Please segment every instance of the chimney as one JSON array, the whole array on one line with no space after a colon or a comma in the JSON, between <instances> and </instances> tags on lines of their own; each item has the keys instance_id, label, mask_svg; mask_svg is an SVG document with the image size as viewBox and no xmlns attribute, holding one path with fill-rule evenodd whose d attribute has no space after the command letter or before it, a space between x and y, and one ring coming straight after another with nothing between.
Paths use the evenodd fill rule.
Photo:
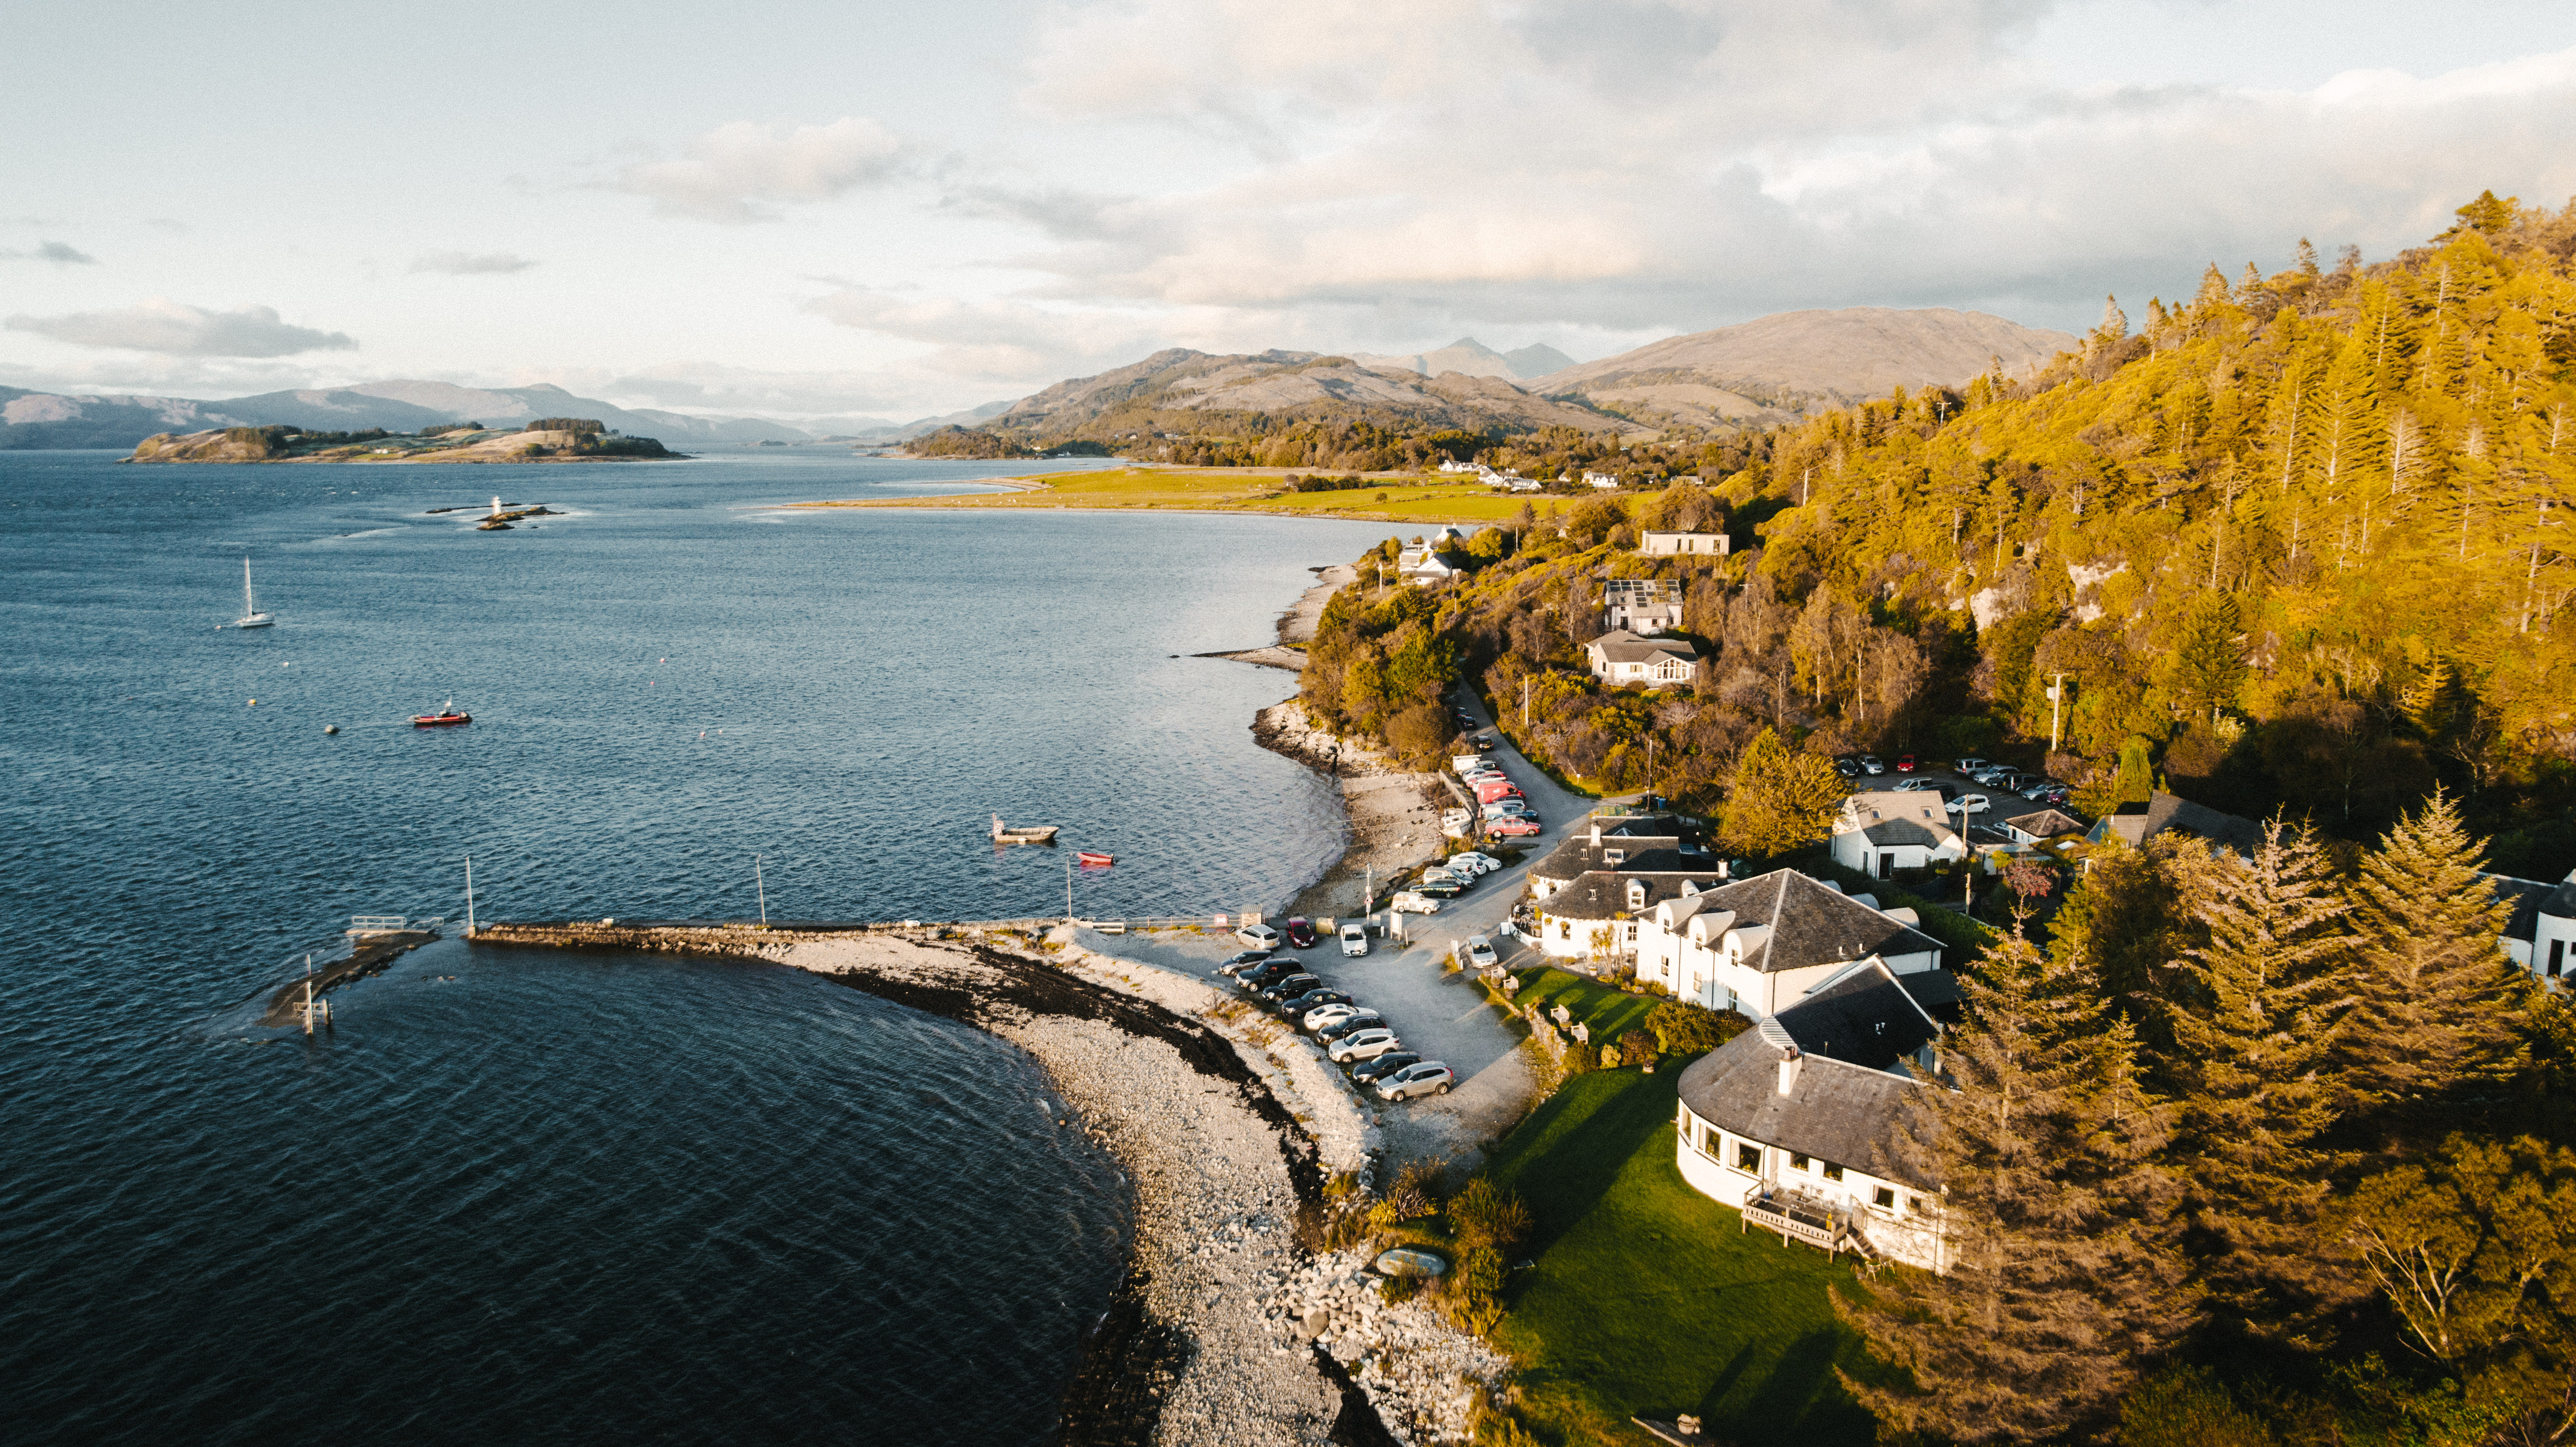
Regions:
<instances>
[{"instance_id":1,"label":"chimney","mask_svg":"<svg viewBox=\"0 0 2576 1447\"><path fill-rule=\"evenodd\" d=\"M1592 821L1590 833L1590 844L1597 847L1601 841L1601 826L1597 817Z\"/></svg>"},{"instance_id":2,"label":"chimney","mask_svg":"<svg viewBox=\"0 0 2576 1447\"><path fill-rule=\"evenodd\" d=\"M1795 1093L1801 1069L1801 1053L1794 1044L1784 1048L1777 1069L1777 1093L1782 1096L1789 1096Z\"/></svg>"}]
</instances>

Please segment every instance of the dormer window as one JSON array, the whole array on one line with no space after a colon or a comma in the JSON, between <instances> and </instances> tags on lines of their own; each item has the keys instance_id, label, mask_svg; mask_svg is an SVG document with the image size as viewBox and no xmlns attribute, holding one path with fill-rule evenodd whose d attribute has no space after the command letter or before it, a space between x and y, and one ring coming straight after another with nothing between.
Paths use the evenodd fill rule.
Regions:
<instances>
[{"instance_id":1,"label":"dormer window","mask_svg":"<svg viewBox=\"0 0 2576 1447\"><path fill-rule=\"evenodd\" d=\"M1624 862L1625 856L1624 850L1616 849L1609 849L1604 851L1604 859L1607 864L1614 865Z\"/></svg>"},{"instance_id":2,"label":"dormer window","mask_svg":"<svg viewBox=\"0 0 2576 1447\"><path fill-rule=\"evenodd\" d=\"M1628 881L1627 890L1628 903L1631 911L1641 910L1647 901L1648 887L1644 881L1633 879Z\"/></svg>"}]
</instances>

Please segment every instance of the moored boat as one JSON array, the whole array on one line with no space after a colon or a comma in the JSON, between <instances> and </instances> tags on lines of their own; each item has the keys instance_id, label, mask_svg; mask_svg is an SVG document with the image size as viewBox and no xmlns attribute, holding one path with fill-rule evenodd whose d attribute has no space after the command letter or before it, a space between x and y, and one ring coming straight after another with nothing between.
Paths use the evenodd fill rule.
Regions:
<instances>
[{"instance_id":1,"label":"moored boat","mask_svg":"<svg viewBox=\"0 0 2576 1447\"><path fill-rule=\"evenodd\" d=\"M999 815L993 815L991 837L998 844L1052 844L1061 826L1037 826L1007 827Z\"/></svg>"},{"instance_id":2,"label":"moored boat","mask_svg":"<svg viewBox=\"0 0 2576 1447\"><path fill-rule=\"evenodd\" d=\"M454 710L452 697L437 714L413 716L414 727L443 727L470 724L472 715Z\"/></svg>"},{"instance_id":3,"label":"moored boat","mask_svg":"<svg viewBox=\"0 0 2576 1447\"><path fill-rule=\"evenodd\" d=\"M1078 851L1076 856L1079 863L1087 867L1095 866L1104 867L1114 865L1115 861L1113 854L1096 851Z\"/></svg>"}]
</instances>

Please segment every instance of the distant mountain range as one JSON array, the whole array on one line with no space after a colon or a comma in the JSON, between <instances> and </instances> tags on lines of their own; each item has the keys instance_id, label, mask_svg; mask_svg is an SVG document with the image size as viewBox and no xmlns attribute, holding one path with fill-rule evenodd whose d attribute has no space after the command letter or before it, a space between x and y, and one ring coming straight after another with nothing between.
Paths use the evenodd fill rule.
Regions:
<instances>
[{"instance_id":1,"label":"distant mountain range","mask_svg":"<svg viewBox=\"0 0 2576 1447\"><path fill-rule=\"evenodd\" d=\"M1056 384L992 416L986 426L1040 440L1080 437L1112 442L1130 433L1222 424L1222 414L1263 413L1485 432L1498 426L1513 432L1560 424L1590 430L1628 425L1585 406L1568 406L1533 394L1499 377L1448 372L1427 377L1408 369L1372 367L1350 357L1288 351L1223 355L1176 348L1161 351L1136 364Z\"/></svg>"},{"instance_id":2,"label":"distant mountain range","mask_svg":"<svg viewBox=\"0 0 2576 1447\"><path fill-rule=\"evenodd\" d=\"M1574 360L1551 346L1536 344L1509 352L1496 352L1471 338L1463 338L1440 349L1408 356L1377 354L1351 354L1351 360L1374 369L1408 371L1431 378L1450 371L1468 376L1500 377L1521 382L1574 366Z\"/></svg>"}]
</instances>

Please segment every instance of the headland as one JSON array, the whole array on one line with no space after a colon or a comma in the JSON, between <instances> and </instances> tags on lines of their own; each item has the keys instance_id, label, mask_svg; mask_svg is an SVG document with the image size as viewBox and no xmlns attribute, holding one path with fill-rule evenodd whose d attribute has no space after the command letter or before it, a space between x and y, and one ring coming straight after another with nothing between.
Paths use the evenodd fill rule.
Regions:
<instances>
[{"instance_id":1,"label":"headland","mask_svg":"<svg viewBox=\"0 0 2576 1447\"><path fill-rule=\"evenodd\" d=\"M141 463L435 463L506 464L680 460L686 455L669 452L657 439L608 435L598 422L581 419L545 419L518 430L485 429L471 423L409 435L374 429L358 432L319 432L284 426L222 428L186 434L162 433L144 439L126 461Z\"/></svg>"},{"instance_id":2,"label":"headland","mask_svg":"<svg viewBox=\"0 0 2576 1447\"><path fill-rule=\"evenodd\" d=\"M1019 509L1147 510L1252 513L1390 522L1404 526L1472 525L1501 523L1527 504L1526 498L1497 493L1479 483L1406 473L1368 474L1358 484L1300 491L1299 480L1313 478L1283 469L1194 467L1160 464L1133 464L1119 468L1057 473L1036 472L1010 479L975 479L1009 491L900 499L824 500L789 505L796 507L884 507L947 510Z\"/></svg>"}]
</instances>

